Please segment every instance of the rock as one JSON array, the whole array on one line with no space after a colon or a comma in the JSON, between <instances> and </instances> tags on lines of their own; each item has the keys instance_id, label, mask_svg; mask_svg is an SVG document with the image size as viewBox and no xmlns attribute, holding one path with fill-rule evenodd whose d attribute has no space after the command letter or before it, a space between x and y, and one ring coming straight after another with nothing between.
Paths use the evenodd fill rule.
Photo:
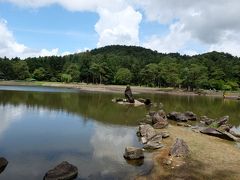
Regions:
<instances>
[{"instance_id":1,"label":"rock","mask_svg":"<svg viewBox=\"0 0 240 180\"><path fill-rule=\"evenodd\" d=\"M240 130L236 129L238 128L232 127L229 131L229 133L236 137L240 138Z\"/></svg>"},{"instance_id":2,"label":"rock","mask_svg":"<svg viewBox=\"0 0 240 180\"><path fill-rule=\"evenodd\" d=\"M147 105L148 105L152 104L151 100L147 98L147 100L146 98L144 104Z\"/></svg>"},{"instance_id":3,"label":"rock","mask_svg":"<svg viewBox=\"0 0 240 180\"><path fill-rule=\"evenodd\" d=\"M4 171L8 164L8 162L4 157L0 157L0 173L2 173Z\"/></svg>"},{"instance_id":4,"label":"rock","mask_svg":"<svg viewBox=\"0 0 240 180\"><path fill-rule=\"evenodd\" d=\"M144 145L144 149L153 149L151 150L162 148L163 146L162 142L161 144L162 138L161 134L158 134L152 138Z\"/></svg>"},{"instance_id":5,"label":"rock","mask_svg":"<svg viewBox=\"0 0 240 180\"><path fill-rule=\"evenodd\" d=\"M219 137L219 138L228 140L235 141L233 137L229 136L230 133L222 132L214 128L206 128L199 131L201 132L201 133L217 137Z\"/></svg>"},{"instance_id":6,"label":"rock","mask_svg":"<svg viewBox=\"0 0 240 180\"><path fill-rule=\"evenodd\" d=\"M135 101L134 100L130 86L127 86L125 90L125 94L124 92L126 99L127 97L128 102L130 103L134 103Z\"/></svg>"},{"instance_id":7,"label":"rock","mask_svg":"<svg viewBox=\"0 0 240 180\"><path fill-rule=\"evenodd\" d=\"M138 101L141 101L139 102L146 104L144 105L148 105L152 104L151 100L149 98L145 99L143 98L139 98Z\"/></svg>"},{"instance_id":8,"label":"rock","mask_svg":"<svg viewBox=\"0 0 240 180\"><path fill-rule=\"evenodd\" d=\"M188 120L193 121L197 120L197 118L195 114L192 112L188 111L184 113L176 112L172 112L167 115L167 118L173 120L183 122L187 122Z\"/></svg>"},{"instance_id":9,"label":"rock","mask_svg":"<svg viewBox=\"0 0 240 180\"><path fill-rule=\"evenodd\" d=\"M156 132L152 126L148 124L144 125L140 125L139 127L139 131L141 138L142 143L145 144L145 143L156 135Z\"/></svg>"},{"instance_id":10,"label":"rock","mask_svg":"<svg viewBox=\"0 0 240 180\"><path fill-rule=\"evenodd\" d=\"M186 123L177 123L177 126L190 127L191 127L191 125Z\"/></svg>"},{"instance_id":11,"label":"rock","mask_svg":"<svg viewBox=\"0 0 240 180\"><path fill-rule=\"evenodd\" d=\"M171 135L167 132L166 131L158 133L163 137L161 138L166 138L170 136Z\"/></svg>"},{"instance_id":12,"label":"rock","mask_svg":"<svg viewBox=\"0 0 240 180\"><path fill-rule=\"evenodd\" d=\"M168 114L167 117L169 119L177 121L186 122L188 121L188 119L183 113L177 112L172 112Z\"/></svg>"},{"instance_id":13,"label":"rock","mask_svg":"<svg viewBox=\"0 0 240 180\"><path fill-rule=\"evenodd\" d=\"M203 116L199 119L201 119L201 123L202 122L206 125L208 126L214 122L214 120L207 117L207 116Z\"/></svg>"},{"instance_id":14,"label":"rock","mask_svg":"<svg viewBox=\"0 0 240 180\"><path fill-rule=\"evenodd\" d=\"M224 132L225 136L226 135L234 141L239 142L240 142L240 138L236 137L228 132Z\"/></svg>"},{"instance_id":15,"label":"rock","mask_svg":"<svg viewBox=\"0 0 240 180\"><path fill-rule=\"evenodd\" d=\"M154 125L152 126L156 129L160 129L164 128L168 125L167 116L166 118L166 113L162 110L159 111L152 114L152 122Z\"/></svg>"},{"instance_id":16,"label":"rock","mask_svg":"<svg viewBox=\"0 0 240 180\"><path fill-rule=\"evenodd\" d=\"M233 126L229 124L226 124L222 125L218 128L216 128L222 132L226 131L227 132L231 131L230 130Z\"/></svg>"},{"instance_id":17,"label":"rock","mask_svg":"<svg viewBox=\"0 0 240 180\"><path fill-rule=\"evenodd\" d=\"M188 120L192 121L196 121L197 119L196 113L195 115L193 112L188 111L183 114L187 117Z\"/></svg>"},{"instance_id":18,"label":"rock","mask_svg":"<svg viewBox=\"0 0 240 180\"><path fill-rule=\"evenodd\" d=\"M168 126L168 121L167 121L163 119L161 120L163 121L160 121L154 124L153 127L153 128L158 129L162 129Z\"/></svg>"},{"instance_id":19,"label":"rock","mask_svg":"<svg viewBox=\"0 0 240 180\"><path fill-rule=\"evenodd\" d=\"M164 147L164 145L160 143L148 142L149 143L145 144L143 148L145 149L156 150L154 149L159 149L163 147Z\"/></svg>"},{"instance_id":20,"label":"rock","mask_svg":"<svg viewBox=\"0 0 240 180\"><path fill-rule=\"evenodd\" d=\"M227 123L229 119L229 116L225 116L221 118L217 121L217 127L219 127Z\"/></svg>"},{"instance_id":21,"label":"rock","mask_svg":"<svg viewBox=\"0 0 240 180\"><path fill-rule=\"evenodd\" d=\"M177 138L175 143L174 144L171 148L169 154L169 155L179 157L184 157L188 156L190 152L189 149L189 148L185 141L181 139Z\"/></svg>"},{"instance_id":22,"label":"rock","mask_svg":"<svg viewBox=\"0 0 240 180\"><path fill-rule=\"evenodd\" d=\"M126 147L125 149L124 158L129 159L127 160L132 160L144 158L143 150L140 148L130 147Z\"/></svg>"},{"instance_id":23,"label":"rock","mask_svg":"<svg viewBox=\"0 0 240 180\"><path fill-rule=\"evenodd\" d=\"M78 174L78 168L73 165L65 161L63 162L47 172L44 177L44 180L72 180L76 178Z\"/></svg>"}]
</instances>

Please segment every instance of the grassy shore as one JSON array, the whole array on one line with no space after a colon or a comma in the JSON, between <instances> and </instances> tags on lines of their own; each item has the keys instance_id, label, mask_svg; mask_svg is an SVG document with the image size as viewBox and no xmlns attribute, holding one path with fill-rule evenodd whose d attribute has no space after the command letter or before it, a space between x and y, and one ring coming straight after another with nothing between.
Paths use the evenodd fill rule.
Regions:
<instances>
[{"instance_id":1,"label":"grassy shore","mask_svg":"<svg viewBox=\"0 0 240 180\"><path fill-rule=\"evenodd\" d=\"M104 92L119 93L123 93L126 87L125 85L110 85L96 84L76 83L69 83L53 82L35 81L31 82L23 81L0 81L0 85L4 85L15 86L13 85L22 86L40 86L51 87L68 88L81 89L79 90L94 92ZM196 95L212 96L223 97L223 92L221 91L217 91L203 90L200 92L190 92L183 89L167 88L158 88L139 86L131 86L133 93L149 93L160 94L181 95L185 95L198 96ZM233 97L238 97L240 94L240 92L228 92L227 91L226 96Z\"/></svg>"}]
</instances>

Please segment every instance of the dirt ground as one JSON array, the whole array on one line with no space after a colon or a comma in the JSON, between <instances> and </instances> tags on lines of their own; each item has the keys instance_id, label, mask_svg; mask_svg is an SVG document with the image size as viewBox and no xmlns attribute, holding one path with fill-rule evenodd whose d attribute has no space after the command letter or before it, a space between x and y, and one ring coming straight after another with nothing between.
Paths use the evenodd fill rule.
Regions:
<instances>
[{"instance_id":1,"label":"dirt ground","mask_svg":"<svg viewBox=\"0 0 240 180\"><path fill-rule=\"evenodd\" d=\"M167 130L170 134L169 138L163 140L164 148L154 152L153 156L154 166L152 170L148 175L144 176L137 177L136 179L141 180L146 180L151 179L155 180L164 179L169 179L173 180L178 179L190 179L188 180L206 179L213 180L211 179L224 180L240 180L240 148L238 148L236 143L210 136L198 133L192 132L191 128L181 127L171 125ZM172 158L168 155L171 146L175 142L176 138L180 138L184 140L188 145L190 149L190 155L185 158ZM163 162L168 159L172 160L172 164L167 165Z\"/></svg>"}]
</instances>

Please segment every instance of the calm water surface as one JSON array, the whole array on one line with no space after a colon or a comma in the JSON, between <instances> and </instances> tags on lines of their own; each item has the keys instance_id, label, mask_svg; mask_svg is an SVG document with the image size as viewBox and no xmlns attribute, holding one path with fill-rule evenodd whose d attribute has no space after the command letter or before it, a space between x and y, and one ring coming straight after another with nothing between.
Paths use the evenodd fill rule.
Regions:
<instances>
[{"instance_id":1,"label":"calm water surface","mask_svg":"<svg viewBox=\"0 0 240 180\"><path fill-rule=\"evenodd\" d=\"M42 179L46 171L65 160L77 166L79 171L79 179L128 179L137 175L147 173L152 167L150 153L146 153L146 157L142 165L137 166L125 161L122 155L126 146L133 146L142 147L136 136L136 129L138 121L142 119L149 109L142 107L122 106L111 102L111 98L122 95L102 93L88 93L70 89L66 89L35 87L5 86L0 86L0 155L8 159L9 164L5 170L0 176L0 179L14 180L17 179ZM240 123L240 101L224 100L220 98L204 97L188 97L144 94L136 96L148 97L158 104L162 102L166 111L184 111L189 110L194 112L199 115L206 115L210 117L215 118L225 115L229 115L232 123L238 128Z\"/></svg>"}]
</instances>

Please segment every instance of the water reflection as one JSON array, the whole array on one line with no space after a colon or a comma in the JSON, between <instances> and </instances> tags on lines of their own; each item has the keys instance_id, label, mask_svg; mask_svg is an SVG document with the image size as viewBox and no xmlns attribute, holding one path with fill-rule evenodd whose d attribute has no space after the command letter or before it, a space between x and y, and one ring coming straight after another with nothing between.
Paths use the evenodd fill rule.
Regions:
<instances>
[{"instance_id":1,"label":"water reflection","mask_svg":"<svg viewBox=\"0 0 240 180\"><path fill-rule=\"evenodd\" d=\"M145 107L122 106L111 102L112 98L121 95L96 93L48 92L46 87L45 91L37 92L0 90L0 155L6 157L10 163L4 172L0 176L1 179L41 179L46 171L62 161L66 160L76 165L79 169L80 179L111 179L115 178L122 179L128 179L134 175L148 171L152 165L148 160L152 157L147 153L144 162L138 162L134 163L125 161L122 155L126 146L141 146L138 142L136 135L136 126L148 111ZM240 102L236 101L224 101L220 98L202 97L186 97L144 94L139 96L148 97L158 104L163 103L166 111L184 111L189 110L194 112L199 115L205 115L214 118L229 114L232 122L239 130L240 111Z\"/></svg>"},{"instance_id":2,"label":"water reflection","mask_svg":"<svg viewBox=\"0 0 240 180\"><path fill-rule=\"evenodd\" d=\"M128 165L122 156L122 154L126 145L134 145L139 146L135 133L135 129L130 127L113 125L109 126L99 123L95 120L91 119L85 119L80 116L65 112L49 110L42 108L33 108L22 105L17 106L9 105L0 105L0 113L2 114L1 123L5 127L1 134L0 145L0 154L8 159L10 163L6 170L0 176L3 179L41 179L46 171L62 161L66 160L74 164L78 167L80 174L80 178L85 179L90 179L94 178L101 179L116 177L122 179L126 177L132 176L149 169L151 166L150 162L138 167Z\"/></svg>"}]
</instances>

